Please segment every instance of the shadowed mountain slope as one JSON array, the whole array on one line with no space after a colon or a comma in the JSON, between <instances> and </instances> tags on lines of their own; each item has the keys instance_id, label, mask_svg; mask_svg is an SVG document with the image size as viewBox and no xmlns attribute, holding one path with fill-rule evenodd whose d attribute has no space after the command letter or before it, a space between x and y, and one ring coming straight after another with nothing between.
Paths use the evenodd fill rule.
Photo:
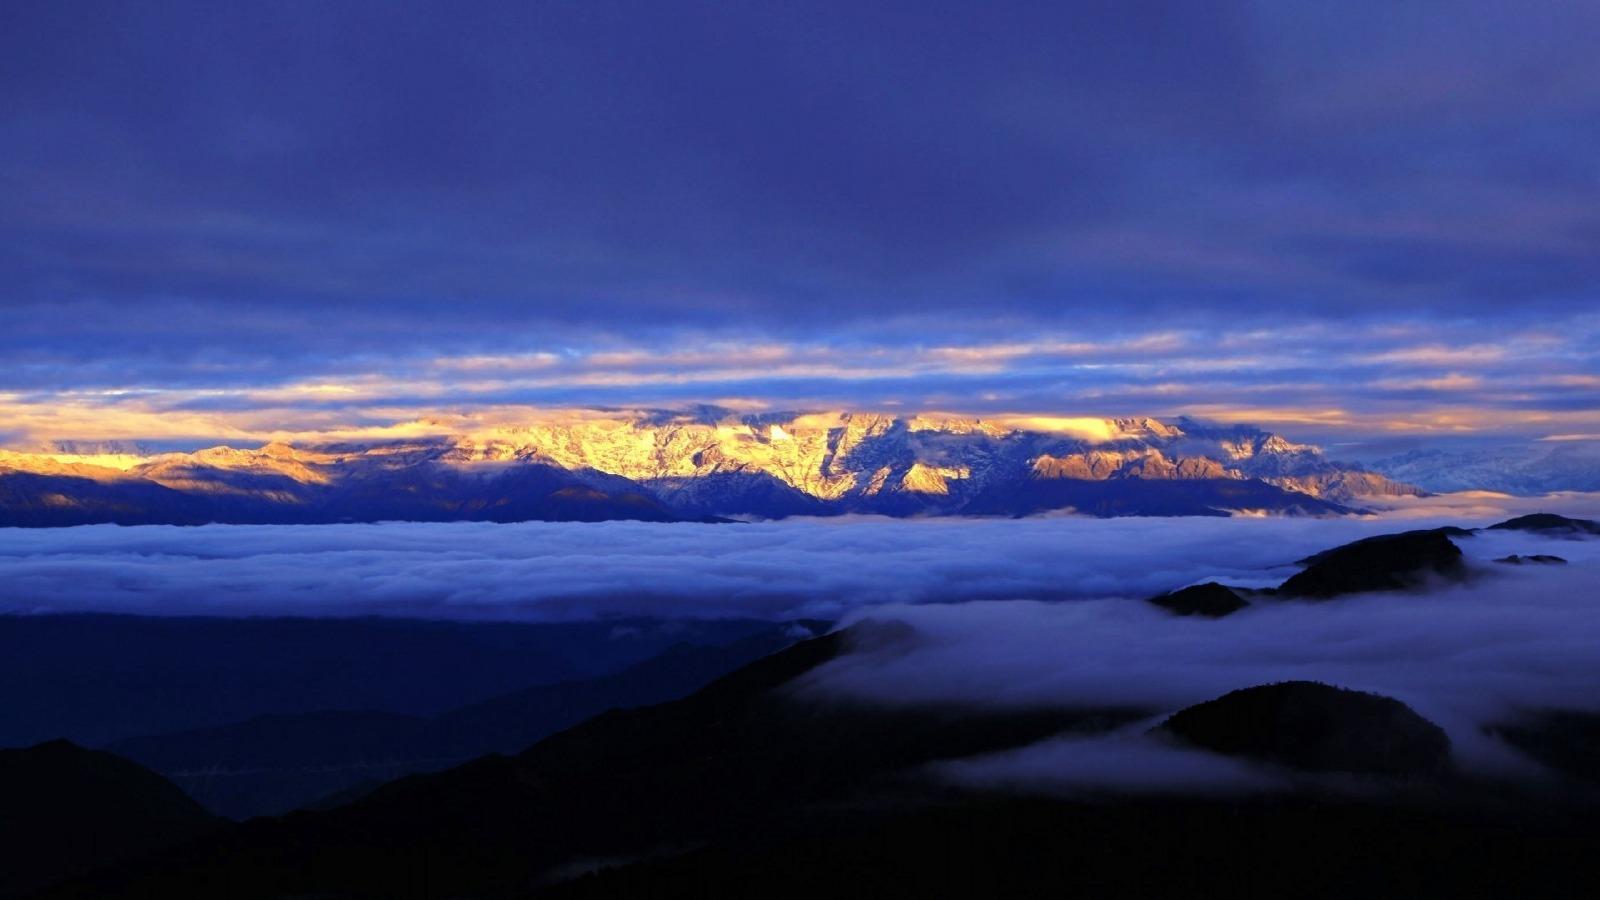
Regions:
<instances>
[{"instance_id":1,"label":"shadowed mountain slope","mask_svg":"<svg viewBox=\"0 0 1600 900\"><path fill-rule=\"evenodd\" d=\"M1451 536L1471 536L1474 532L1454 526L1367 537L1299 560L1306 567L1275 588L1236 588L1213 582L1185 587L1146 600L1177 615L1199 615L1217 619L1249 606L1248 597L1324 600L1349 594L1417 588L1431 580L1452 581L1468 577L1461 550L1450 540Z\"/></svg>"},{"instance_id":2,"label":"shadowed mountain slope","mask_svg":"<svg viewBox=\"0 0 1600 900\"><path fill-rule=\"evenodd\" d=\"M1225 616L1249 606L1235 590L1215 582L1206 582L1150 598L1148 602L1179 615L1197 615L1213 618Z\"/></svg>"},{"instance_id":3,"label":"shadowed mountain slope","mask_svg":"<svg viewBox=\"0 0 1600 900\"><path fill-rule=\"evenodd\" d=\"M1132 516L1227 516L1238 510L1263 511L1282 514L1323 515L1350 511L1344 506L1254 480L1210 479L1155 481L1133 479L1101 480L1053 478L1033 479L995 485L974 497L961 511L966 514L1023 516L1057 509L1101 517Z\"/></svg>"},{"instance_id":4,"label":"shadowed mountain slope","mask_svg":"<svg viewBox=\"0 0 1600 900\"><path fill-rule=\"evenodd\" d=\"M785 625L721 646L675 645L659 656L612 675L532 687L427 718L375 711L319 711L305 714L264 716L220 727L122 740L106 748L165 774L212 811L235 819L281 814L327 797L417 772L434 771L491 753L514 753L551 734L610 709L644 706L680 698L713 679L794 643Z\"/></svg>"},{"instance_id":5,"label":"shadowed mountain slope","mask_svg":"<svg viewBox=\"0 0 1600 900\"><path fill-rule=\"evenodd\" d=\"M1310 771L1331 771L1399 775L1437 775L1448 767L1450 742L1444 731L1393 698L1304 681L1293 681L1242 689L1174 713L1155 732L1224 755L1241 756Z\"/></svg>"},{"instance_id":6,"label":"shadowed mountain slope","mask_svg":"<svg viewBox=\"0 0 1600 900\"><path fill-rule=\"evenodd\" d=\"M1600 857L1592 852L1600 827L1593 818L1552 815L1471 815L1337 800L1148 798L1112 802L965 794L929 804L816 811L739 839L656 859L620 862L570 882L522 895L560 900L636 897L666 898L753 897L799 900L814 898L926 898L930 897L1103 898L1197 897L1224 900L1255 897L1472 896L1570 897L1574 887L1600 878Z\"/></svg>"},{"instance_id":7,"label":"shadowed mountain slope","mask_svg":"<svg viewBox=\"0 0 1600 900\"><path fill-rule=\"evenodd\" d=\"M1593 520L1571 518L1549 513L1536 513L1518 517L1488 526L1492 530L1528 531L1542 534L1593 535L1600 535L1600 523Z\"/></svg>"},{"instance_id":8,"label":"shadowed mountain slope","mask_svg":"<svg viewBox=\"0 0 1600 900\"><path fill-rule=\"evenodd\" d=\"M107 753L85 749L65 741L54 741L22 749L0 750L0 896L7 896L86 872L101 865L125 860L196 838L221 824L174 785L135 763Z\"/></svg>"},{"instance_id":9,"label":"shadowed mountain slope","mask_svg":"<svg viewBox=\"0 0 1600 900\"><path fill-rule=\"evenodd\" d=\"M1555 770L1600 785L1600 713L1589 711L1557 710L1543 710L1525 714L1516 721L1492 728L1492 732L1521 751Z\"/></svg>"},{"instance_id":10,"label":"shadowed mountain slope","mask_svg":"<svg viewBox=\"0 0 1600 900\"><path fill-rule=\"evenodd\" d=\"M835 634L799 644L728 675L686 699L653 707L606 713L512 757L490 756L439 774L403 778L343 808L250 821L208 841L134 869L64 889L60 896L180 896L211 889L236 897L320 894L363 896L515 896L565 867L588 859L640 855L767 827L772 818L846 799L930 760L964 756L1025 744L1085 721L1084 714L963 710L890 710L806 701L781 689L784 684L839 654L850 636Z\"/></svg>"},{"instance_id":11,"label":"shadowed mountain slope","mask_svg":"<svg viewBox=\"0 0 1600 900\"><path fill-rule=\"evenodd\" d=\"M850 896L1142 896L1178 892L1191 896L1349 896L1351 891L1403 888L1425 894L1474 888L1542 895L1600 872L1592 847L1600 832L1594 812L1566 797L1508 795L1499 785L1479 791L1440 769L1447 748L1436 728L1393 700L1320 686L1281 685L1238 692L1173 716L1189 739L1248 757L1322 770L1417 774L1418 794L1341 796L1307 793L1251 799L1154 796L1088 801L1066 797L1037 799L944 787L928 778L925 763L1023 746L1065 731L1106 730L1147 716L1141 711L987 711L965 707L874 708L796 691L790 683L859 643L890 647L910 634L903 625L868 624L801 643L727 675L681 701L602 715L512 756L490 756L442 773L402 778L342 807L243 823L196 843L56 888L50 897L295 896L355 897ZM1436 804L1446 785L1465 793Z\"/></svg>"},{"instance_id":12,"label":"shadowed mountain slope","mask_svg":"<svg viewBox=\"0 0 1600 900\"><path fill-rule=\"evenodd\" d=\"M0 746L20 746L62 736L92 747L131 737L222 726L260 715L290 715L330 709L360 710L428 717L537 685L599 677L641 663L682 642L714 647L783 628L767 620L626 619L563 623L455 622L391 618L314 619L296 618L147 617L93 614L0 616Z\"/></svg>"},{"instance_id":13,"label":"shadowed mountain slope","mask_svg":"<svg viewBox=\"0 0 1600 900\"><path fill-rule=\"evenodd\" d=\"M1450 540L1444 528L1368 538L1320 553L1309 559L1307 568L1283 582L1277 592L1286 597L1327 598L1349 593L1411 589L1431 578L1458 580L1466 575L1461 550Z\"/></svg>"}]
</instances>

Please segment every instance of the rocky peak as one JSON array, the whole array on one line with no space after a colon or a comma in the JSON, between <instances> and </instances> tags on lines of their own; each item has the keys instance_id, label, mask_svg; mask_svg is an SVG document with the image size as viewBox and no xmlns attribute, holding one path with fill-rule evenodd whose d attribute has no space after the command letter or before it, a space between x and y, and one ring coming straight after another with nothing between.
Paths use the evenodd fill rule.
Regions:
<instances>
[{"instance_id":1,"label":"rocky peak","mask_svg":"<svg viewBox=\"0 0 1600 900\"><path fill-rule=\"evenodd\" d=\"M1069 506L1088 501L1114 511L1124 490L1104 483L1121 479L1154 482L1252 480L1293 494L1344 504L1364 496L1417 492L1368 472L1329 462L1315 449L1248 426L1217 426L1184 419L1173 425L1150 416L1113 419L1058 417L980 419L937 415L902 416L850 410L744 414L709 407L680 412L577 412L415 441L299 447L278 441L250 451L224 446L142 460L128 475L186 491L211 491L226 482L232 490L281 490L284 477L309 487L432 466L449 466L479 482L514 477L520 463L564 470L587 485L651 495L695 515L791 515L842 511L960 514L981 495L1000 510L1009 509L1043 481ZM1250 491L1230 486L1223 508L1235 508ZM1253 504L1293 506L1257 490ZM1128 486L1137 497L1153 497L1154 485ZM1189 497L1211 490L1200 486L1173 487ZM1085 495L1073 483L1103 483ZM1330 504L1310 504L1306 509L1337 509ZM1183 508L1209 509L1198 501Z\"/></svg>"}]
</instances>

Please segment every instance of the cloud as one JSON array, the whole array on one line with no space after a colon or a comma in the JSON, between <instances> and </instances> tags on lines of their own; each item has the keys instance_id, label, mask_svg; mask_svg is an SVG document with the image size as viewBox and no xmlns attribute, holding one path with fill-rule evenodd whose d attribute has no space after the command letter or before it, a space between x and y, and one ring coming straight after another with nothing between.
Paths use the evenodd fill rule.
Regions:
<instances>
[{"instance_id":1,"label":"cloud","mask_svg":"<svg viewBox=\"0 0 1600 900\"><path fill-rule=\"evenodd\" d=\"M1218 755L1182 748L1142 734L1154 723L1144 722L1134 728L1099 737L1061 737L994 754L939 763L929 766L930 774L952 783L982 789L1045 791L1068 794L1196 793L1233 795L1283 790L1290 786L1290 780L1263 768Z\"/></svg>"},{"instance_id":2,"label":"cloud","mask_svg":"<svg viewBox=\"0 0 1600 900\"><path fill-rule=\"evenodd\" d=\"M1600 540L1573 540L1507 532L1488 532L1457 540L1481 575L1475 581L1416 593L1358 595L1324 603L1261 602L1221 621L1173 617L1148 604L1115 597L1054 604L1025 600L918 606L897 605L856 610L844 622L891 618L911 625L915 635L901 644L863 649L808 674L802 690L882 704L958 703L985 706L1146 709L1158 717L1239 688L1292 679L1314 680L1398 698L1449 731L1458 763L1490 775L1529 775L1539 769L1482 731L1485 725L1505 723L1528 711L1552 708L1600 712L1600 618L1594 615L1593 588L1600 573ZM1193 760L1139 736L1142 728L1101 738L1062 739L996 757L966 761L944 773L966 783L1035 783L1060 791L1092 785L1158 790L1266 788L1274 779L1213 760ZM1488 560L1513 553L1556 553L1571 561L1565 566L1507 567Z\"/></svg>"},{"instance_id":3,"label":"cloud","mask_svg":"<svg viewBox=\"0 0 1600 900\"><path fill-rule=\"evenodd\" d=\"M1494 531L1458 540L1482 578L1424 595L1366 595L1323 604L1263 603L1218 621L1172 618L1141 598L1206 579L1256 587L1277 584L1309 553L1359 537L1443 523L1480 524L1537 509L1596 515L1600 495L1519 498L1477 494L1415 500L1382 517L1323 519L1080 519L973 520L801 519L746 525L619 523L419 524L9 529L0 534L1 612L38 614L91 611L162 615L398 616L466 620L572 621L621 616L894 619L916 629L912 643L853 653L813 673L801 689L885 704L955 703L1000 706L1136 707L1162 714L1242 686L1305 677L1398 697L1449 730L1462 763L1490 774L1527 774L1531 764L1479 732L1479 726L1540 705L1600 710L1600 621L1593 609L1600 543ZM1282 775L1150 742L1135 729L1097 738L1064 737L990 758L952 762L937 773L962 784L1070 791L1256 791L1282 788ZM1488 560L1513 553L1554 553L1572 560L1566 567L1499 567Z\"/></svg>"},{"instance_id":4,"label":"cloud","mask_svg":"<svg viewBox=\"0 0 1600 900\"><path fill-rule=\"evenodd\" d=\"M1199 362L1231 345L1216 323L1266 336L1254 352L1216 361L1238 384L1285 383L1295 360L1329 391L1381 377L1425 385L1456 370L1497 387L1496 365L1517 376L1592 377L1594 358L1558 352L1530 360L1505 339L1533 326L1573 336L1600 272L1593 246L1599 205L1590 149L1599 138L1593 4L1550 2L1534 17L1482 0L1439 6L1306 3L987 4L983 10L827 3L800 9L710 0L695 14L608 0L534 12L521 3L417 4L403 18L364 4L336 4L290 17L187 1L86 11L69 2L8 9L0 44L0 345L5 387L269 387L288 379L380 374L419 384L438 374L449 403L488 403L463 382L528 379L521 402L614 402L605 391L631 377L632 403L766 392L780 403L820 397L923 404L920 368L899 384L879 384L919 347L943 359L933 394L1002 393L1018 412L1073 415L1041 400L1115 388L1069 366L1164 362L1184 343ZM818 345L852 356L887 350L882 366L808 358ZM1409 329L1409 340L1355 348L1381 327ZM1297 332L1321 325L1321 353L1301 356ZM1354 409L1348 390L1311 408ZM1457 390L1488 406L1527 402ZM360 33L356 49L329 37Z\"/></svg>"},{"instance_id":5,"label":"cloud","mask_svg":"<svg viewBox=\"0 0 1600 900\"><path fill-rule=\"evenodd\" d=\"M1292 519L1092 519L1067 517L1009 520L834 518L731 525L612 523L390 523L377 525L144 527L93 526L45 530L7 529L0 545L0 578L7 583L3 608L24 611L96 610L164 614L404 615L445 618L568 619L623 614L708 616L835 617L865 606L989 599L1139 598L1210 578L1255 585L1275 584L1292 571L1295 558L1361 536L1437 522L1491 522L1513 511L1600 509L1594 494L1561 499L1483 497L1407 502L1388 518Z\"/></svg>"},{"instance_id":6,"label":"cloud","mask_svg":"<svg viewBox=\"0 0 1600 900\"><path fill-rule=\"evenodd\" d=\"M948 333L949 321L839 340L777 343L753 335L742 341L682 333L668 347L610 342L501 354L435 355L401 359L325 357L305 366L263 368L252 362L193 361L131 379L128 369L102 362L65 368L22 364L0 375L18 388L0 393L0 420L32 440L179 439L220 442L415 433L418 419L512 419L590 407L680 407L731 397L760 408L931 411L1024 419L1192 415L1293 431L1308 436L1590 433L1600 426L1600 401L1589 373L1600 364L1600 319L1570 320L1559 336L1540 328L1504 329L1494 358L1469 372L1455 371L1462 356L1480 356L1481 327L1445 331L1450 341L1416 352L1414 329L1392 323L1293 329L1280 334L1248 328L1050 333L1026 342L974 335L963 344L921 342Z\"/></svg>"}]
</instances>

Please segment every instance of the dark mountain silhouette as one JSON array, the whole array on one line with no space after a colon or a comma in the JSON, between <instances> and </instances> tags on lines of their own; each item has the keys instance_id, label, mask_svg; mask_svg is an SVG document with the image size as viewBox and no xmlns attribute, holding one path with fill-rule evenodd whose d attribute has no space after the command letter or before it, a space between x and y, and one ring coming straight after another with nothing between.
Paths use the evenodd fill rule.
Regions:
<instances>
[{"instance_id":1,"label":"dark mountain silhouette","mask_svg":"<svg viewBox=\"0 0 1600 900\"><path fill-rule=\"evenodd\" d=\"M1494 727L1491 731L1524 753L1556 771L1592 782L1600 783L1600 713L1568 710L1543 710L1524 714L1517 721Z\"/></svg>"},{"instance_id":2,"label":"dark mountain silhouette","mask_svg":"<svg viewBox=\"0 0 1600 900\"><path fill-rule=\"evenodd\" d=\"M410 465L351 467L336 480L321 501L307 513L309 521L538 521L601 521L619 519L651 521L677 521L683 518L630 480L591 471L573 472L556 466L526 462L482 478L448 466L419 463Z\"/></svg>"},{"instance_id":3,"label":"dark mountain silhouette","mask_svg":"<svg viewBox=\"0 0 1600 900\"><path fill-rule=\"evenodd\" d=\"M430 719L389 712L332 710L292 714L263 715L229 725L129 739L109 744L106 749L142 763L165 776L211 812L236 820L262 815L277 815L312 804L331 795L355 792L417 772L444 768L462 762L465 757L440 757L430 752L422 736Z\"/></svg>"},{"instance_id":4,"label":"dark mountain silhouette","mask_svg":"<svg viewBox=\"0 0 1600 900\"><path fill-rule=\"evenodd\" d=\"M1325 551L1310 558L1307 568L1288 579L1276 590L1279 595L1298 598L1323 599L1351 593L1415 588L1430 578L1457 580L1465 577L1466 569L1460 550L1441 528L1368 538Z\"/></svg>"},{"instance_id":5,"label":"dark mountain silhouette","mask_svg":"<svg viewBox=\"0 0 1600 900\"><path fill-rule=\"evenodd\" d=\"M1311 555L1298 562L1307 567L1275 588L1233 588L1214 582L1191 586L1146 599L1178 615L1199 615L1214 618L1224 617L1250 604L1244 597L1327 599L1353 593L1414 588L1431 578L1458 580L1467 575L1460 549L1448 538L1452 536L1471 536L1474 532L1452 526L1365 538Z\"/></svg>"},{"instance_id":6,"label":"dark mountain silhouette","mask_svg":"<svg viewBox=\"0 0 1600 900\"><path fill-rule=\"evenodd\" d=\"M1088 801L953 789L924 777L922 763L1023 745L1067 729L1106 729L1144 715L1138 711L1010 712L934 707L885 709L817 698L791 688L791 682L854 645L898 640L895 626L868 626L798 644L730 674L683 700L600 716L512 756L490 756L445 772L402 778L340 807L235 825L197 842L57 887L48 897L470 897L1156 896L1353 896L1361 892L1546 894L1600 875L1600 823L1591 810L1540 795L1517 802L1493 786L1476 795L1466 783L1446 807L1389 796L1298 794L1254 799L1159 796ZM1252 757L1314 770L1438 775L1449 750L1437 729L1394 700L1316 685L1282 685L1230 695L1173 716L1186 737Z\"/></svg>"},{"instance_id":7,"label":"dark mountain silhouette","mask_svg":"<svg viewBox=\"0 0 1600 900\"><path fill-rule=\"evenodd\" d=\"M217 828L220 823L169 781L128 760L58 740L22 749L0 750L0 896L8 896L87 872L98 866L118 862L189 841Z\"/></svg>"},{"instance_id":8,"label":"dark mountain silhouette","mask_svg":"<svg viewBox=\"0 0 1600 900\"><path fill-rule=\"evenodd\" d=\"M1476 530L1453 526L1443 526L1438 528L1416 530L1391 534L1378 535L1361 539L1318 552L1297 561L1298 565L1307 566L1321 562L1336 554L1344 553L1355 548L1365 548L1381 544L1392 544L1398 538L1410 538L1423 535L1441 535L1447 538L1469 538L1476 534Z\"/></svg>"},{"instance_id":9,"label":"dark mountain silhouette","mask_svg":"<svg viewBox=\"0 0 1600 900\"><path fill-rule=\"evenodd\" d=\"M1524 531L1547 534L1600 535L1600 523L1593 520L1570 518L1554 514L1538 513L1518 517L1488 526L1492 530L1509 530Z\"/></svg>"},{"instance_id":10,"label":"dark mountain silhouette","mask_svg":"<svg viewBox=\"0 0 1600 900\"><path fill-rule=\"evenodd\" d=\"M675 645L659 656L613 675L532 687L428 718L373 711L322 711L292 715L270 715L220 727L122 740L106 748L164 773L212 811L235 819L282 814L339 793L351 800L364 788L416 772L434 771L491 753L514 753L551 734L611 709L644 706L676 699L733 670L792 644L787 627L778 627L723 646Z\"/></svg>"},{"instance_id":11,"label":"dark mountain silhouette","mask_svg":"<svg viewBox=\"0 0 1600 900\"><path fill-rule=\"evenodd\" d=\"M613 861L595 873L519 896L566 900L630 897L668 898L759 897L765 900L808 900L812 898L1047 897L1144 898L1168 896L1208 898L1293 897L1564 897L1600 876L1600 856L1592 852L1600 827L1583 814L1471 814L1335 799L1122 799L1112 802L962 794L928 802L805 812L734 840L640 861Z\"/></svg>"},{"instance_id":12,"label":"dark mountain silhouette","mask_svg":"<svg viewBox=\"0 0 1600 900\"><path fill-rule=\"evenodd\" d=\"M160 524L194 525L216 520L218 515L208 498L191 495L154 482L123 480L107 482L89 478L0 470L0 527L57 527L99 523L127 525Z\"/></svg>"},{"instance_id":13,"label":"dark mountain silhouette","mask_svg":"<svg viewBox=\"0 0 1600 900\"><path fill-rule=\"evenodd\" d=\"M1180 711L1163 722L1154 732L1221 754L1239 756L1315 772L1353 772L1392 775L1429 775L1442 773L1449 764L1450 741L1444 731L1393 698L1305 681L1291 681L1242 689Z\"/></svg>"},{"instance_id":14,"label":"dark mountain silhouette","mask_svg":"<svg viewBox=\"0 0 1600 900\"><path fill-rule=\"evenodd\" d=\"M289 715L329 709L363 710L427 717L535 685L597 677L638 664L681 642L713 647L785 627L765 620L626 619L564 623L450 622L389 618L352 619L155 617L77 614L0 617L0 746L21 746L62 736L93 747L130 737L220 726L261 715Z\"/></svg>"},{"instance_id":15,"label":"dark mountain silhouette","mask_svg":"<svg viewBox=\"0 0 1600 900\"><path fill-rule=\"evenodd\" d=\"M1510 565L1522 565L1526 564L1543 565L1559 565L1566 564L1567 560L1559 556L1544 554L1520 555L1513 554L1509 556L1495 559L1493 562Z\"/></svg>"},{"instance_id":16,"label":"dark mountain silhouette","mask_svg":"<svg viewBox=\"0 0 1600 900\"><path fill-rule=\"evenodd\" d=\"M310 524L352 521L604 521L608 520L679 521L687 518L667 508L650 491L626 479L594 473L575 473L553 466L527 463L488 479L465 475L447 467L421 465L391 468L356 468L335 484L303 483L279 474L201 467L162 467L165 484L137 477L91 478L0 469L0 527L46 527L102 523L197 525L215 521L237 524Z\"/></svg>"},{"instance_id":17,"label":"dark mountain silhouette","mask_svg":"<svg viewBox=\"0 0 1600 900\"><path fill-rule=\"evenodd\" d=\"M442 773L402 778L340 808L250 821L190 848L154 859L146 866L64 888L60 896L184 896L207 890L241 898L304 894L387 896L515 895L584 861L675 850L744 833L789 813L858 798L863 791L893 790L895 775L927 762L1026 744L1070 727L1125 722L1133 713L1010 712L969 709L894 710L808 700L782 686L841 652L851 634L834 634L801 643L724 677L685 699L651 707L603 714L511 757L493 755Z\"/></svg>"},{"instance_id":18,"label":"dark mountain silhouette","mask_svg":"<svg viewBox=\"0 0 1600 900\"><path fill-rule=\"evenodd\" d=\"M1135 516L1226 516L1239 509L1262 510L1286 514L1320 515L1348 512L1348 508L1301 493L1288 491L1262 481L1229 479L1155 480L1126 478L1103 480L1064 478L1032 478L998 484L977 494L961 511L968 515L1022 516L1053 510L1069 510L1100 517Z\"/></svg>"},{"instance_id":19,"label":"dark mountain silhouette","mask_svg":"<svg viewBox=\"0 0 1600 900\"><path fill-rule=\"evenodd\" d=\"M1235 590L1215 582L1207 582L1149 598L1148 602L1161 607L1181 616L1196 615L1213 618L1225 616L1244 608L1249 605Z\"/></svg>"}]
</instances>

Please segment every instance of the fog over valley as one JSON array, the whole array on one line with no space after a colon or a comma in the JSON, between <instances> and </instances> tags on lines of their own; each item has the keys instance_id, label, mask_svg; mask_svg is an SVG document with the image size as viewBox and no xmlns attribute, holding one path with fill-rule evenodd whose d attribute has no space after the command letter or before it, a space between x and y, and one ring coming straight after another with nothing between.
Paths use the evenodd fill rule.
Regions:
<instances>
[{"instance_id":1,"label":"fog over valley","mask_svg":"<svg viewBox=\"0 0 1600 900\"><path fill-rule=\"evenodd\" d=\"M1350 539L1433 524L1483 525L1513 513L1552 510L1592 514L1600 505L1591 494L1535 499L1453 495L1413 500L1382 516L1323 518L1160 518L896 519L845 517L753 523L399 523L311 526L87 526L64 529L5 529L0 546L1 610L20 613L89 611L165 615L398 616L453 619L568 620L608 616L834 618L860 606L966 600L1142 597L1213 578L1244 585L1273 585L1294 571L1294 560Z\"/></svg>"}]
</instances>

